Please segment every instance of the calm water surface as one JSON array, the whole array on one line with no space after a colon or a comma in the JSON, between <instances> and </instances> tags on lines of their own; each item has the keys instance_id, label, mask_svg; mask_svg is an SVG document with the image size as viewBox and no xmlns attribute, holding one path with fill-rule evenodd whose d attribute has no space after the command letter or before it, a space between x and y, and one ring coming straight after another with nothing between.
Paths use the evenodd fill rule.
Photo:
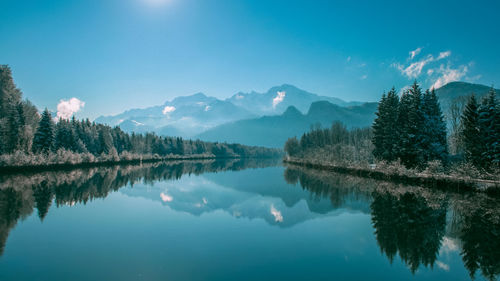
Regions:
<instances>
[{"instance_id":1,"label":"calm water surface","mask_svg":"<svg viewBox=\"0 0 500 281\"><path fill-rule=\"evenodd\" d=\"M472 280L498 280L500 271L500 201L482 195L460 194L392 184L322 172L282 166L275 161L234 161L223 162L183 162L138 166L112 167L22 175L0 176L0 280L318 280Z\"/></svg>"}]
</instances>

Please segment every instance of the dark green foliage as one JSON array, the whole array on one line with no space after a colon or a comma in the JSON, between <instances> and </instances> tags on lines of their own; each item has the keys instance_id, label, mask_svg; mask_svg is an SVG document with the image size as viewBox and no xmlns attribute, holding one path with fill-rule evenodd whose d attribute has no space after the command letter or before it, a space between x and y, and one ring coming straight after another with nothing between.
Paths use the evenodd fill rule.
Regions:
<instances>
[{"instance_id":1,"label":"dark green foliage","mask_svg":"<svg viewBox=\"0 0 500 281\"><path fill-rule=\"evenodd\" d=\"M484 97L478 110L479 128L482 141L482 148L481 157L483 166L488 167L494 165L498 166L500 159L500 135L499 131L500 125L500 111L499 106L494 89L492 88L487 96Z\"/></svg>"},{"instance_id":2,"label":"dark green foliage","mask_svg":"<svg viewBox=\"0 0 500 281\"><path fill-rule=\"evenodd\" d=\"M77 151L77 145L75 133L72 124L69 120L60 119L56 126L55 139L55 149L61 149L61 148L74 151Z\"/></svg>"},{"instance_id":3,"label":"dark green foliage","mask_svg":"<svg viewBox=\"0 0 500 281\"><path fill-rule=\"evenodd\" d=\"M291 156L293 156L297 155L300 151L300 146L299 142L296 137L295 137L288 139L285 145L284 149L287 154Z\"/></svg>"},{"instance_id":4,"label":"dark green foliage","mask_svg":"<svg viewBox=\"0 0 500 281\"><path fill-rule=\"evenodd\" d=\"M298 157L322 159L329 158L329 160L337 163L356 162L371 162L373 158L371 154L371 145L372 133L371 128L355 129L349 130L340 122L334 122L330 129L323 129L318 126L313 126L309 132L302 135L299 141L294 137L289 139L285 144L285 151L289 156Z\"/></svg>"},{"instance_id":5,"label":"dark green foliage","mask_svg":"<svg viewBox=\"0 0 500 281\"><path fill-rule=\"evenodd\" d=\"M412 101L410 96L408 92L403 92L401 96L398 111L398 119L396 129L397 134L399 137L399 142L397 152L398 150L398 156L404 164L408 163L407 159L409 158L409 149L411 145L409 118L409 114L411 106Z\"/></svg>"},{"instance_id":6,"label":"dark green foliage","mask_svg":"<svg viewBox=\"0 0 500 281\"><path fill-rule=\"evenodd\" d=\"M48 186L48 185L46 181L42 181L38 186L34 186L33 189L33 195L36 206L40 220L44 221L43 220L46 216L49 210L53 197L52 188Z\"/></svg>"},{"instance_id":7,"label":"dark green foliage","mask_svg":"<svg viewBox=\"0 0 500 281\"><path fill-rule=\"evenodd\" d=\"M465 201L459 210L461 225L458 235L462 243L462 249L461 253L463 262L469 273L473 280L477 271L480 270L483 276L488 280L496 280L500 272L500 224L498 208L498 201L485 197L481 197L476 200Z\"/></svg>"},{"instance_id":8,"label":"dark green foliage","mask_svg":"<svg viewBox=\"0 0 500 281\"><path fill-rule=\"evenodd\" d=\"M21 92L14 83L11 71L9 67L5 65L0 65L0 153L11 153L17 150L29 149L30 143L32 136L32 130L38 121L38 117L33 115L32 105L28 102L21 101Z\"/></svg>"},{"instance_id":9,"label":"dark green foliage","mask_svg":"<svg viewBox=\"0 0 500 281\"><path fill-rule=\"evenodd\" d=\"M399 98L394 88L393 87L386 97L384 94L379 105L376 118L373 125L373 141L375 148L373 152L374 156L378 159L390 161L396 160L398 155L398 143L399 141L398 132L396 131L398 119Z\"/></svg>"},{"instance_id":10,"label":"dark green foliage","mask_svg":"<svg viewBox=\"0 0 500 281\"><path fill-rule=\"evenodd\" d=\"M469 99L462 116L462 121L463 127L462 136L465 148L465 157L467 161L478 167L482 167L482 162L483 140L480 133L479 120L478 105L474 95L472 95Z\"/></svg>"},{"instance_id":11,"label":"dark green foliage","mask_svg":"<svg viewBox=\"0 0 500 281\"><path fill-rule=\"evenodd\" d=\"M388 94L383 96L379 104L377 116L373 125L373 139L374 149L373 153L376 158L380 160L393 161L399 158L406 167L415 168L423 168L429 161L436 160L446 163L448 157L446 123L440 108L439 102L434 90L428 91L422 95L422 91L416 81L409 90L402 93L401 98L398 97L394 88Z\"/></svg>"},{"instance_id":12,"label":"dark green foliage","mask_svg":"<svg viewBox=\"0 0 500 281\"><path fill-rule=\"evenodd\" d=\"M45 153L53 150L55 143L55 125L52 119L50 112L46 108L43 113L36 132L34 136L32 149L34 153Z\"/></svg>"},{"instance_id":13,"label":"dark green foliage","mask_svg":"<svg viewBox=\"0 0 500 281\"><path fill-rule=\"evenodd\" d=\"M420 265L431 266L436 262L441 244L441 241L445 233L446 219L446 204L442 204L438 208L430 206L426 201L426 199L416 194L408 192L401 195L399 197L388 192L384 193L374 192L373 195L374 199L371 205L372 213L372 220L375 230L375 234L379 245L383 253L387 255L388 259L392 262L398 252L401 258L409 267L414 274Z\"/></svg>"},{"instance_id":14,"label":"dark green foliage","mask_svg":"<svg viewBox=\"0 0 500 281\"><path fill-rule=\"evenodd\" d=\"M423 141L424 159L426 162L434 160L439 160L444 163L446 162L448 157L446 124L440 107L438 99L433 88L432 92L427 90L423 97L422 107L424 116L424 122L423 133L424 131Z\"/></svg>"},{"instance_id":15,"label":"dark green foliage","mask_svg":"<svg viewBox=\"0 0 500 281\"><path fill-rule=\"evenodd\" d=\"M406 147L405 156L400 158L407 167L421 167L425 164L424 153L425 155L424 144L424 126L429 124L424 124L424 115L422 103L422 93L420 87L415 80L408 93L410 102L409 105L408 117L407 132L408 133Z\"/></svg>"}]
</instances>

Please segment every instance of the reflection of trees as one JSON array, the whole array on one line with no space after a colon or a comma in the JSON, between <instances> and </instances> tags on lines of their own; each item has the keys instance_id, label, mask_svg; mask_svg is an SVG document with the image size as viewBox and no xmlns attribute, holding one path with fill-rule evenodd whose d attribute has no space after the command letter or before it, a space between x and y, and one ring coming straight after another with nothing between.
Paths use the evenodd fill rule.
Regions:
<instances>
[{"instance_id":1,"label":"reflection of trees","mask_svg":"<svg viewBox=\"0 0 500 281\"><path fill-rule=\"evenodd\" d=\"M24 198L23 193L11 187L0 189L0 256L3 252L8 236L10 230L16 225L18 220L27 216L32 212L32 204L25 202Z\"/></svg>"},{"instance_id":2,"label":"reflection of trees","mask_svg":"<svg viewBox=\"0 0 500 281\"><path fill-rule=\"evenodd\" d=\"M391 263L398 252L400 257L410 268L413 274L421 264L432 267L437 257L446 226L446 204L429 204L427 199L413 192L404 192L395 194L387 191L383 192L377 191L373 193L372 212L372 221L375 229L375 233L377 240L382 252L386 254Z\"/></svg>"},{"instance_id":3,"label":"reflection of trees","mask_svg":"<svg viewBox=\"0 0 500 281\"><path fill-rule=\"evenodd\" d=\"M465 266L469 271L472 279L476 273L479 268L483 276L490 280L496 280L500 272L500 201L482 196L476 196L475 200L466 200L458 202L461 219L461 229L459 233L459 237L462 242L462 258Z\"/></svg>"},{"instance_id":4,"label":"reflection of trees","mask_svg":"<svg viewBox=\"0 0 500 281\"><path fill-rule=\"evenodd\" d=\"M290 184L295 184L299 181L302 188L311 192L317 199L324 198L329 198L334 208L340 208L344 206L347 200L351 199L369 202L371 201L371 193L375 185L375 181L373 180L333 173L311 169L307 169L291 166L285 170L284 175L285 180Z\"/></svg>"},{"instance_id":5,"label":"reflection of trees","mask_svg":"<svg viewBox=\"0 0 500 281\"><path fill-rule=\"evenodd\" d=\"M36 206L40 220L44 220L54 199L57 206L81 203L85 204L97 198L103 198L124 186L142 182L149 184L159 181L180 179L183 174L193 174L197 175L207 172L216 172L230 170L240 170L248 168L256 168L272 166L278 164L277 159L232 159L228 160L180 161L154 163L150 163L142 165L116 166L74 170L68 171L55 171L22 175L0 175L0 255L2 254L10 231L16 224L18 220L31 214Z\"/></svg>"},{"instance_id":6,"label":"reflection of trees","mask_svg":"<svg viewBox=\"0 0 500 281\"><path fill-rule=\"evenodd\" d=\"M420 265L432 267L437 259L443 238L446 233L458 239L462 249L461 255L465 266L469 271L472 279L479 269L483 276L490 280L496 280L500 273L500 200L483 194L459 193L449 193L425 188L411 187L384 182L380 182L327 172L293 166L289 166L284 173L284 178L290 184L299 184L305 189L309 191L318 198L329 198L335 208L344 206L347 200L354 198L368 200L371 204L372 220L377 241L382 252L387 256L391 263L398 254L414 274ZM450 203L452 212L447 226L447 211Z\"/></svg>"},{"instance_id":7,"label":"reflection of trees","mask_svg":"<svg viewBox=\"0 0 500 281\"><path fill-rule=\"evenodd\" d=\"M53 199L53 194L52 190L48 185L46 181L43 181L40 185L36 186L33 187L33 194L34 200L36 204L36 207L38 211L39 218L43 221L43 220L47 214Z\"/></svg>"}]
</instances>

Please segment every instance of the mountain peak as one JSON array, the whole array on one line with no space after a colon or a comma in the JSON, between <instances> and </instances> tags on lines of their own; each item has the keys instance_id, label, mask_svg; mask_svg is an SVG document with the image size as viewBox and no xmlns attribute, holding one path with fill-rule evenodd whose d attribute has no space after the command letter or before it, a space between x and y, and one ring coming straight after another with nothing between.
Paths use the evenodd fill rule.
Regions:
<instances>
[{"instance_id":1,"label":"mountain peak","mask_svg":"<svg viewBox=\"0 0 500 281\"><path fill-rule=\"evenodd\" d=\"M270 92L274 93L278 91L294 91L307 93L307 92L301 89L300 89L293 85L289 84L281 84L283 85L271 87L268 91L268 93Z\"/></svg>"},{"instance_id":2,"label":"mountain peak","mask_svg":"<svg viewBox=\"0 0 500 281\"><path fill-rule=\"evenodd\" d=\"M283 114L283 116L289 117L294 116L300 116L303 114L294 106L289 106L285 111Z\"/></svg>"}]
</instances>

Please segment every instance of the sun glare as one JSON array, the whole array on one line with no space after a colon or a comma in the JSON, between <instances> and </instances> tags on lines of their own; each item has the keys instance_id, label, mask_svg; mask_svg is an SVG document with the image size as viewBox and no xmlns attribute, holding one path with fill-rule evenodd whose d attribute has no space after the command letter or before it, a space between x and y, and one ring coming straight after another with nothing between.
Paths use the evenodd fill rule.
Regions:
<instances>
[{"instance_id":1,"label":"sun glare","mask_svg":"<svg viewBox=\"0 0 500 281\"><path fill-rule=\"evenodd\" d=\"M162 6L167 4L173 1L171 0L140 0L142 1L148 5L153 6Z\"/></svg>"}]
</instances>

